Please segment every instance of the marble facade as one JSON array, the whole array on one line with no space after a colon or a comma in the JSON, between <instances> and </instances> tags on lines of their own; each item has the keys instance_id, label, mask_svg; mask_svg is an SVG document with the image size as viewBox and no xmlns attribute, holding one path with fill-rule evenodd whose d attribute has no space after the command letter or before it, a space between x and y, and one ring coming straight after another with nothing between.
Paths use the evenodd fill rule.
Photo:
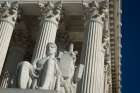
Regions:
<instances>
[{"instance_id":1,"label":"marble facade","mask_svg":"<svg viewBox=\"0 0 140 93\"><path fill-rule=\"evenodd\" d=\"M71 72L73 76L69 79L64 79L64 86L61 93L121 93L120 78L121 71L120 70L120 62L121 60L120 47L121 42L120 41L121 37L120 30L121 25L120 22L121 18L120 17L121 12L120 7L120 0L117 1L113 0L53 0L53 2L46 0L40 1L42 0L14 0L9 2L4 0L0 1L0 74L1 72L0 81L0 88L18 88L18 64L23 61L27 61L33 65L36 59L40 60L44 58L46 51L46 47L49 42L56 43L58 52L63 50L63 58L61 58L61 54L57 53L56 57L64 64L60 64L60 69L66 73L71 73L65 68L71 66L66 63L68 61L65 58L69 59L69 55L73 55L77 56L71 58L76 61L73 63L74 68L80 67L80 69L76 72ZM66 52L70 44L74 42L75 50L79 52L73 52L73 48L67 52ZM78 73L76 80L71 82L80 81L75 85L69 82L74 78L75 73ZM36 88L36 86L30 89L45 89L49 90L49 88ZM50 89L54 91L54 87ZM76 86L72 89L71 86Z\"/></svg>"}]
</instances>

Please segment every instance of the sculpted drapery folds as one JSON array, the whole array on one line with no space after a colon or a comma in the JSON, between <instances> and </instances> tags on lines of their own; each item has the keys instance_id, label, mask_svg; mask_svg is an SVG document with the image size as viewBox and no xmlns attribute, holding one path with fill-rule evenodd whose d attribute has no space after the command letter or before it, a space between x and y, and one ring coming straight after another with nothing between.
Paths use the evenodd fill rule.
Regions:
<instances>
[{"instance_id":1,"label":"sculpted drapery folds","mask_svg":"<svg viewBox=\"0 0 140 93\"><path fill-rule=\"evenodd\" d=\"M19 64L18 73L18 87L24 89L28 88L35 89L39 89L52 90L59 91L62 93L74 93L76 86L76 85L80 78L81 80L81 74L83 69L80 70L82 71L78 71L81 69L79 68L83 68L83 65L80 66L80 64L75 70L75 66L77 51L73 51L73 44L70 45L70 47L69 51L65 51L60 53L58 57L56 57L57 49L57 47L55 43L50 42L47 44L46 51L46 57L45 57L42 59L36 59L34 63L35 64L30 64L29 62L25 61Z\"/></svg>"},{"instance_id":2,"label":"sculpted drapery folds","mask_svg":"<svg viewBox=\"0 0 140 93\"><path fill-rule=\"evenodd\" d=\"M45 58L41 61L38 63L37 64L37 68L41 68L40 67L42 68L40 75L40 82L39 86L41 86L38 88L43 89L54 90L58 90L59 90L59 88L57 85L56 89L55 88L55 84L59 82L55 82L58 81L60 81L61 73L61 72L58 66L57 60L55 56L57 51L57 46L53 43L48 43L46 51L47 51L46 54L46 58Z\"/></svg>"},{"instance_id":3,"label":"sculpted drapery folds","mask_svg":"<svg viewBox=\"0 0 140 93\"><path fill-rule=\"evenodd\" d=\"M58 87L60 86L56 87L55 88L55 84L59 82L55 82L60 80L57 80L61 78L59 78L61 75L61 71L60 71L58 66L57 59L56 60L55 56L57 49L56 45L53 43L48 43L46 51L46 57L42 59L36 59L33 65L28 62L23 62L20 64L19 73L19 87L24 89L29 88L37 88L41 89L56 90L54 89L58 90L59 89ZM24 82L22 82L23 80L24 78Z\"/></svg>"}]
</instances>

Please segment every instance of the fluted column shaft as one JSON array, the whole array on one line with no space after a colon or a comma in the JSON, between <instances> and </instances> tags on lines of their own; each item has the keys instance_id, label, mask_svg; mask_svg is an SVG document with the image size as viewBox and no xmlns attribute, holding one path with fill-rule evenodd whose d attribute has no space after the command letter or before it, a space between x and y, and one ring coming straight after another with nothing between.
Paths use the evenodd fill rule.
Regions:
<instances>
[{"instance_id":1,"label":"fluted column shaft","mask_svg":"<svg viewBox=\"0 0 140 93\"><path fill-rule=\"evenodd\" d=\"M83 46L81 58L81 61L84 65L85 63L85 70L83 76L83 78L81 84L82 84L81 91L80 93L103 93L104 89L104 55L102 39L103 41L103 36L104 20L103 22L104 15L104 11L100 11L103 9L102 4L104 3L99 3L99 4L95 1L91 2L88 7L87 3L86 5L86 9L87 17L86 15L87 20L85 26L86 30L85 32L85 36Z\"/></svg>"},{"instance_id":2,"label":"fluted column shaft","mask_svg":"<svg viewBox=\"0 0 140 93\"><path fill-rule=\"evenodd\" d=\"M43 21L42 24L40 26L41 30L40 28L40 33L36 46L35 47L34 54L33 58L34 57L33 59L38 58L43 58L45 55L46 47L48 42L55 42L56 34L58 26L58 24L53 22L54 21L48 20L44 20L46 21L42 20Z\"/></svg>"},{"instance_id":3,"label":"fluted column shaft","mask_svg":"<svg viewBox=\"0 0 140 93\"><path fill-rule=\"evenodd\" d=\"M17 16L17 10L18 6L17 2L14 2L10 4L11 3L5 2L6 3L2 4L4 6L0 8L4 11L1 11L0 18L0 73L1 75L1 70L2 70L5 59L9 44L12 34L15 24Z\"/></svg>"},{"instance_id":4,"label":"fluted column shaft","mask_svg":"<svg viewBox=\"0 0 140 93\"><path fill-rule=\"evenodd\" d=\"M53 5L55 5L55 8L48 10L50 11L45 12L45 8L46 9L49 7L44 7L44 11L43 9L42 14L40 26L40 31L36 44L34 51L33 57L32 60L33 61L36 59L40 59L44 57L46 52L46 47L48 43L49 42L53 42L55 43L56 34L58 26L59 21L60 19L60 15L61 5L62 4L58 3ZM49 1L46 5L50 7L53 7L51 6L50 5L50 4L54 4L50 2ZM58 13L52 15L51 13L54 11Z\"/></svg>"},{"instance_id":5,"label":"fluted column shaft","mask_svg":"<svg viewBox=\"0 0 140 93\"><path fill-rule=\"evenodd\" d=\"M95 19L92 20L91 19L87 25L87 29L85 30L87 30L85 34L87 36L85 36L86 38L85 39L83 48L82 53L82 60L80 61L84 62L85 66L85 71L83 76L82 89L82 93L102 93L97 90L100 90L102 84L102 80L104 79L102 75L103 73L104 75L104 69L103 71L104 65L104 61L102 57L103 57L102 50L102 36L103 24L97 20Z\"/></svg>"},{"instance_id":6,"label":"fluted column shaft","mask_svg":"<svg viewBox=\"0 0 140 93\"><path fill-rule=\"evenodd\" d=\"M0 41L0 73L1 71L2 70L5 59L9 44L13 30L13 25L9 24L8 22L4 21L1 20L0 23L0 36L1 34Z\"/></svg>"}]
</instances>

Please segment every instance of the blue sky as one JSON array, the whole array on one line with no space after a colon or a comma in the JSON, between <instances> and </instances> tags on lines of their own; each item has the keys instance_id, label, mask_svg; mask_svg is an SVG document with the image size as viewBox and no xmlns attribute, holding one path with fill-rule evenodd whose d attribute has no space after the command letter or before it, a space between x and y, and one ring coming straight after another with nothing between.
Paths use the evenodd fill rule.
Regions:
<instances>
[{"instance_id":1,"label":"blue sky","mask_svg":"<svg viewBox=\"0 0 140 93\"><path fill-rule=\"evenodd\" d=\"M123 10L122 21L123 26L122 27L122 37L123 35L122 42L122 47L123 45L122 52L122 93L140 93L140 24L139 26L140 22L140 0L122 0L123 5L122 6Z\"/></svg>"}]
</instances>

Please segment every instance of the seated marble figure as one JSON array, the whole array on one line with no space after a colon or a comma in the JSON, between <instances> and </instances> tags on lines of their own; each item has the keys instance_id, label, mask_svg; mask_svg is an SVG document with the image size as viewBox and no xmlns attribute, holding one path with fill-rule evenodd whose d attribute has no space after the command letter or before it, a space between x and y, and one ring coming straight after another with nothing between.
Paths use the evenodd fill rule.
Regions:
<instances>
[{"instance_id":1,"label":"seated marble figure","mask_svg":"<svg viewBox=\"0 0 140 93\"><path fill-rule=\"evenodd\" d=\"M48 42L46 49L46 57L45 57L41 59L35 59L33 63L34 64L29 63L28 61L24 61L19 64L18 67L18 87L24 89L30 88L31 89L43 89L50 90L63 91L60 93L73 93L74 83L76 86L76 81L78 77L79 79L78 74L78 69L75 69L75 64L77 52L75 51L73 51L73 44L70 45L70 47L69 51L60 52L58 57L56 57L57 49L57 47L55 43ZM77 75L77 78L74 77L76 77ZM81 74L81 71L80 72Z\"/></svg>"}]
</instances>

